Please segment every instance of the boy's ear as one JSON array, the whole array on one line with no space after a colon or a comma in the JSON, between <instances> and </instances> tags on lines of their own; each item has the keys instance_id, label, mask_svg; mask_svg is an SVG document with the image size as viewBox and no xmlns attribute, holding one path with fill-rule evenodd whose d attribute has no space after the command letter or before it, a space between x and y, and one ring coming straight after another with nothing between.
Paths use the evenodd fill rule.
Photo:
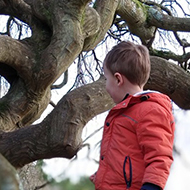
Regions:
<instances>
[{"instance_id":1,"label":"boy's ear","mask_svg":"<svg viewBox=\"0 0 190 190\"><path fill-rule=\"evenodd\" d=\"M117 83L119 86L123 84L124 80L123 77L124 76L119 73L117 71L114 75L115 79L116 77Z\"/></svg>"}]
</instances>

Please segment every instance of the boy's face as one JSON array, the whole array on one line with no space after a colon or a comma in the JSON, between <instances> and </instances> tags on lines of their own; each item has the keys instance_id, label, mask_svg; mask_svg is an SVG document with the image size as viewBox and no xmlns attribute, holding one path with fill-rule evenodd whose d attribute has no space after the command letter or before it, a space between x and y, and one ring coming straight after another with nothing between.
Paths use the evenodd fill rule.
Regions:
<instances>
[{"instance_id":1,"label":"boy's face","mask_svg":"<svg viewBox=\"0 0 190 190\"><path fill-rule=\"evenodd\" d=\"M105 65L104 63L104 75L106 79L106 90L109 94L115 103L119 103L121 101L120 98L118 90L119 90L118 87L118 82L116 77L109 71Z\"/></svg>"}]
</instances>

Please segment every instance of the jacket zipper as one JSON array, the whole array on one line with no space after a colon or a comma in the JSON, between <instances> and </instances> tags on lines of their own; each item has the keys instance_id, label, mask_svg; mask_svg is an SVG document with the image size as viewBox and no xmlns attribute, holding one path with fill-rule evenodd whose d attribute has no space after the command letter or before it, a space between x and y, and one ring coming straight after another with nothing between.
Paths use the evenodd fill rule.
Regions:
<instances>
[{"instance_id":1,"label":"jacket zipper","mask_svg":"<svg viewBox=\"0 0 190 190\"><path fill-rule=\"evenodd\" d=\"M126 184L126 188L127 190L131 187L132 179L132 167L131 160L129 156L126 156L124 161L123 168L123 173ZM129 162L129 171L130 169L129 173L130 171L129 177L130 175L129 181L127 178L125 168L127 162L127 158Z\"/></svg>"}]
</instances>

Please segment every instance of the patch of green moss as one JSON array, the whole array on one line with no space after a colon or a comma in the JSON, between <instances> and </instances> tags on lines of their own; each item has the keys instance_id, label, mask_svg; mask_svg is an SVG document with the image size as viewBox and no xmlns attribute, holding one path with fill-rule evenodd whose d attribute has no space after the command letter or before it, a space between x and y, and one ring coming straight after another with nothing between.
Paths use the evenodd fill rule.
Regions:
<instances>
[{"instance_id":1,"label":"patch of green moss","mask_svg":"<svg viewBox=\"0 0 190 190\"><path fill-rule=\"evenodd\" d=\"M142 9L144 13L144 16L145 14L147 18L148 13L147 15L149 7L150 6L148 6L137 0L131 0L136 4L137 8L138 8Z\"/></svg>"}]
</instances>

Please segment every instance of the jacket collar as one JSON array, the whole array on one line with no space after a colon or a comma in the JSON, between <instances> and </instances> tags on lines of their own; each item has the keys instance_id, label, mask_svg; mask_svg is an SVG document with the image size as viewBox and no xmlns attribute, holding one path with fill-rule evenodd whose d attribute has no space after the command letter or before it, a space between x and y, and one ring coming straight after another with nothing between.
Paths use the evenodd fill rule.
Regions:
<instances>
[{"instance_id":1,"label":"jacket collar","mask_svg":"<svg viewBox=\"0 0 190 190\"><path fill-rule=\"evenodd\" d=\"M125 108L134 104L142 102L148 100L150 98L149 93L144 93L140 94L136 96L134 96L127 94L126 95L123 100L112 108L112 110L120 109Z\"/></svg>"}]
</instances>

